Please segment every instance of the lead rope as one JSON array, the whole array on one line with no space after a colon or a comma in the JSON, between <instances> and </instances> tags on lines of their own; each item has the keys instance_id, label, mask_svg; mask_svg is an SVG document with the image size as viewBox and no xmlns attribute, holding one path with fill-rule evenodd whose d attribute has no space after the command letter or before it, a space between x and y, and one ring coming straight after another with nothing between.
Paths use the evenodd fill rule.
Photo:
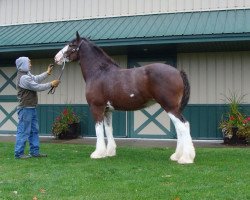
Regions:
<instances>
[{"instance_id":1,"label":"lead rope","mask_svg":"<svg viewBox=\"0 0 250 200\"><path fill-rule=\"evenodd\" d=\"M61 79L64 69L66 61L65 57L63 60L63 64L60 75L59 74L58 80L62 80ZM54 94L56 89L57 88L52 86L48 93L49 94Z\"/></svg>"}]
</instances>

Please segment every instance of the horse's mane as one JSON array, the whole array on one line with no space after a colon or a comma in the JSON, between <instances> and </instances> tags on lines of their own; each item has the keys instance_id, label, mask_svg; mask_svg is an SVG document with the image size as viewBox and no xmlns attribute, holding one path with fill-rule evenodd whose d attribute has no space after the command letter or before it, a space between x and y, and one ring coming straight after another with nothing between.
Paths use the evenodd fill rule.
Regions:
<instances>
[{"instance_id":1,"label":"horse's mane","mask_svg":"<svg viewBox=\"0 0 250 200\"><path fill-rule=\"evenodd\" d=\"M100 62L101 62L103 66L99 66L101 67L105 67L106 69L106 66L111 65L113 65L117 67L121 67L108 55L107 55L105 51L89 40L85 38L83 38L84 40L85 41L86 41L95 53L97 53L99 59L100 57Z\"/></svg>"}]
</instances>

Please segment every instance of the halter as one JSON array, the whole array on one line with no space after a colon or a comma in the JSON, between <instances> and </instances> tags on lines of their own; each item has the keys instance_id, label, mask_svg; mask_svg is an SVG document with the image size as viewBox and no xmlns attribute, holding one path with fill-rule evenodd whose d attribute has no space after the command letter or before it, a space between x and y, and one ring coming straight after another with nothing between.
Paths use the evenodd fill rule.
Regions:
<instances>
[{"instance_id":1,"label":"halter","mask_svg":"<svg viewBox=\"0 0 250 200\"><path fill-rule=\"evenodd\" d=\"M83 42L83 38L80 43L76 48L72 48L70 54L69 52L68 56L63 58L69 60L67 57L69 57L72 53L77 52L78 52ZM63 54L64 56L64 51Z\"/></svg>"},{"instance_id":2,"label":"halter","mask_svg":"<svg viewBox=\"0 0 250 200\"><path fill-rule=\"evenodd\" d=\"M65 66L67 60L68 63L69 59L63 54L66 52L62 52L63 56L63 64L60 75L59 74L58 80L61 80L61 77L63 73ZM77 52L78 52L83 42L83 40L81 40L80 44L76 47L78 48L71 49L71 51L68 55L68 57L73 53L76 51ZM49 94L54 94L55 92L56 87L51 87L51 88L48 93Z\"/></svg>"}]
</instances>

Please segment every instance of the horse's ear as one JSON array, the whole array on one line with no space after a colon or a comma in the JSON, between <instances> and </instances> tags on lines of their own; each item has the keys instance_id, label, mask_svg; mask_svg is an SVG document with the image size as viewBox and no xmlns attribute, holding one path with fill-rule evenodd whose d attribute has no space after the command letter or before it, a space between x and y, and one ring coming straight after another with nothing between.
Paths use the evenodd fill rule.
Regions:
<instances>
[{"instance_id":1,"label":"horse's ear","mask_svg":"<svg viewBox=\"0 0 250 200\"><path fill-rule=\"evenodd\" d=\"M77 30L76 34L76 38L79 42L81 38Z\"/></svg>"}]
</instances>

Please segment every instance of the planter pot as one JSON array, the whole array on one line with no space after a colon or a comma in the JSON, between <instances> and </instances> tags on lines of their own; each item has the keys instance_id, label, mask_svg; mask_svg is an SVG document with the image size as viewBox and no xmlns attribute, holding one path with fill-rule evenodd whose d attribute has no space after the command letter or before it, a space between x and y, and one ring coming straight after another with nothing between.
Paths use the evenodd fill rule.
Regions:
<instances>
[{"instance_id":1,"label":"planter pot","mask_svg":"<svg viewBox=\"0 0 250 200\"><path fill-rule=\"evenodd\" d=\"M241 137L237 135L238 129L238 127L232 127L232 132L233 134L231 138L224 136L224 144L231 145L247 145L248 143L248 141L246 137Z\"/></svg>"},{"instance_id":2,"label":"planter pot","mask_svg":"<svg viewBox=\"0 0 250 200\"><path fill-rule=\"evenodd\" d=\"M74 124L69 124L68 127L69 127L68 130L63 132L58 135L58 139L73 139L77 138L80 134L80 123L72 123Z\"/></svg>"},{"instance_id":3,"label":"planter pot","mask_svg":"<svg viewBox=\"0 0 250 200\"><path fill-rule=\"evenodd\" d=\"M238 130L238 127L232 127L232 131L233 135L230 142L233 144L237 144L238 138L237 134Z\"/></svg>"}]
</instances>

